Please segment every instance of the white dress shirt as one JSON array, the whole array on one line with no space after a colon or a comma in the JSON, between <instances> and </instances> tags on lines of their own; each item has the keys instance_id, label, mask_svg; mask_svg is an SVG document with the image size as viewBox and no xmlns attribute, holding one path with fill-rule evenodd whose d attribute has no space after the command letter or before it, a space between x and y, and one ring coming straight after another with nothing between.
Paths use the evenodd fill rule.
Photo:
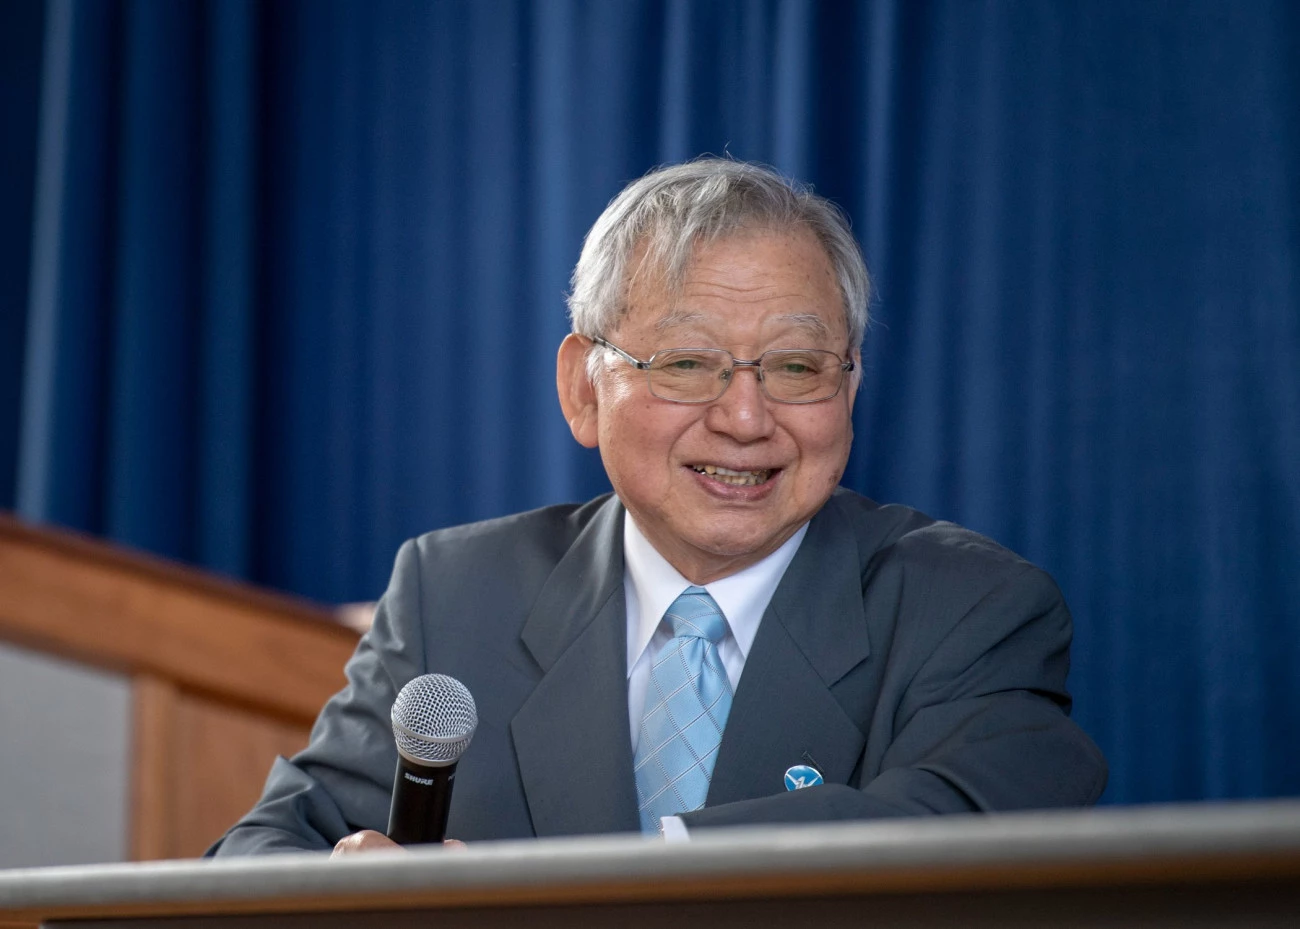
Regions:
<instances>
[{"instance_id":1,"label":"white dress shirt","mask_svg":"<svg viewBox=\"0 0 1300 929\"><path fill-rule=\"evenodd\" d=\"M646 539L629 512L625 517L623 538L625 569L624 583L627 623L628 703L633 755L636 752L653 658L673 637L670 625L662 620L668 608L691 584ZM734 575L703 585L722 612L729 630L717 647L734 694L763 615L807 531L806 523L774 553ZM686 838L686 830L679 817L663 817L665 838Z\"/></svg>"}]
</instances>

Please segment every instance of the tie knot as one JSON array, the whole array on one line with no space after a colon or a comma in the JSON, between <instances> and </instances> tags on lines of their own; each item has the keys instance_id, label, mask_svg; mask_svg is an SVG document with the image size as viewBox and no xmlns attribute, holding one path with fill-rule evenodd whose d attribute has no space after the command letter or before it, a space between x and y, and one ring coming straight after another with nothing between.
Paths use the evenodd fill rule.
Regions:
<instances>
[{"instance_id":1,"label":"tie knot","mask_svg":"<svg viewBox=\"0 0 1300 929\"><path fill-rule=\"evenodd\" d=\"M703 587L690 587L671 604L665 615L671 626L675 637L696 637L706 639L716 644L724 637L727 631L726 621L716 603Z\"/></svg>"}]
</instances>

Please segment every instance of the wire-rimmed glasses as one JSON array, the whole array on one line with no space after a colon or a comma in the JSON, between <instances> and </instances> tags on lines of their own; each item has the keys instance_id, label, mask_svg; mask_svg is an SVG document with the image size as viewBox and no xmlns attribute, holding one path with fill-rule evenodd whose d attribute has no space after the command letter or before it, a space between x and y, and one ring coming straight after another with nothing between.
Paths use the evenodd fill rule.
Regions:
<instances>
[{"instance_id":1,"label":"wire-rimmed glasses","mask_svg":"<svg viewBox=\"0 0 1300 929\"><path fill-rule=\"evenodd\" d=\"M767 351L754 360L739 360L727 350L707 348L675 348L658 351L647 360L638 359L603 338L594 338L594 343L614 352L636 368L646 372L651 393L658 398L679 403L707 403L720 398L731 382L736 368L753 368L764 392L773 401L792 404L814 403L834 398L841 389L846 374L856 367L852 360L845 361L834 352L817 349L780 349Z\"/></svg>"}]
</instances>

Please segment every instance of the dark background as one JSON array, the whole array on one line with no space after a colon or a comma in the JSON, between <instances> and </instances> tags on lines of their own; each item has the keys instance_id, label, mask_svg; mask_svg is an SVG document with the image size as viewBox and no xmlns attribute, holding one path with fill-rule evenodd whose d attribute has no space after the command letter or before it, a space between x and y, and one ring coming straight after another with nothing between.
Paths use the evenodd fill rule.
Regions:
<instances>
[{"instance_id":1,"label":"dark background","mask_svg":"<svg viewBox=\"0 0 1300 929\"><path fill-rule=\"evenodd\" d=\"M0 507L328 602L376 598L401 540L430 528L596 494L607 488L597 457L572 443L553 396L553 352L567 328L562 297L585 230L622 184L656 164L712 152L768 162L811 183L850 211L878 288L847 486L983 530L1053 572L1076 613L1075 714L1112 759L1111 802L1300 794L1300 26L1300 3L1228 0L1047 2L592 2L479 0L424 2L9 0L0 18Z\"/></svg>"}]
</instances>

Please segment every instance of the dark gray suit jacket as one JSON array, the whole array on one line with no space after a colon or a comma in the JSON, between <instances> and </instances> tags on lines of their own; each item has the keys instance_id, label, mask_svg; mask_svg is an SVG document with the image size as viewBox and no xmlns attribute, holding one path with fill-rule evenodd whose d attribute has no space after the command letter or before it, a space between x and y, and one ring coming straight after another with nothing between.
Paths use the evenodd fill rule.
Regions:
<instances>
[{"instance_id":1,"label":"dark gray suit jacket","mask_svg":"<svg viewBox=\"0 0 1300 929\"><path fill-rule=\"evenodd\" d=\"M840 489L814 518L762 621L737 689L704 809L684 816L690 828L748 822L787 822L1089 804L1103 791L1107 771L1099 750L1066 716L1070 614L1048 575L978 534ZM399 689L426 671L449 674L464 682L476 698L481 724L458 769L448 835L466 840L638 830L627 703L621 504L610 496L579 506L561 506L427 534L403 545L374 623L346 668L350 684L321 711L309 747L290 761L277 759L259 804L212 849L223 854L329 847L342 836L363 828L385 830L396 758L388 713ZM811 757L827 785L786 793L783 771Z\"/></svg>"}]
</instances>

